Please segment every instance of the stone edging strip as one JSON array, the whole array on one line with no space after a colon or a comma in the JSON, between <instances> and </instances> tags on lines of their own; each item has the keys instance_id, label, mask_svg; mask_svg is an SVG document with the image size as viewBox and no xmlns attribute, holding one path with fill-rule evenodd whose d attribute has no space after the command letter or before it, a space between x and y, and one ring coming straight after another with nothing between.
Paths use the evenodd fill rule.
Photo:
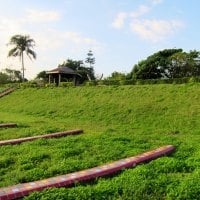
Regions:
<instances>
[{"instance_id":1,"label":"stone edging strip","mask_svg":"<svg viewBox=\"0 0 200 200\"><path fill-rule=\"evenodd\" d=\"M15 123L2 123L4 124L0 124L0 128L8 128L17 127L17 124Z\"/></svg>"},{"instance_id":2,"label":"stone edging strip","mask_svg":"<svg viewBox=\"0 0 200 200\"><path fill-rule=\"evenodd\" d=\"M89 169L83 170L81 171L68 174L50 178L33 182L19 184L17 185L1 188L0 189L0 200L10 200L23 197L35 191L40 191L47 188L56 187L68 187L72 185L76 182L85 181L93 179L97 177L108 175L118 172L123 169L133 167L140 163L143 163L171 153L175 151L175 147L171 145L167 145L151 151L132 157L127 158L123 159L107 164Z\"/></svg>"},{"instance_id":3,"label":"stone edging strip","mask_svg":"<svg viewBox=\"0 0 200 200\"><path fill-rule=\"evenodd\" d=\"M62 132L53 133L44 135L40 135L31 137L28 137L16 139L6 140L0 141L0 146L14 144L18 144L24 142L30 141L42 138L52 138L65 136L70 135L74 135L78 134L83 133L83 130L79 129L75 130L73 130Z\"/></svg>"}]
</instances>

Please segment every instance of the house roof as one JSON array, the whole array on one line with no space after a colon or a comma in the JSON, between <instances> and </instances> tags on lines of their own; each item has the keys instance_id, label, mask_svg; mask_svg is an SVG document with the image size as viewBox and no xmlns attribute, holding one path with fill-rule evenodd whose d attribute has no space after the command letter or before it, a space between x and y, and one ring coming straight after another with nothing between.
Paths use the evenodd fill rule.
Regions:
<instances>
[{"instance_id":1,"label":"house roof","mask_svg":"<svg viewBox=\"0 0 200 200\"><path fill-rule=\"evenodd\" d=\"M46 74L65 74L76 75L81 76L81 75L75 72L75 71L68 67L59 67L54 69L46 72L48 73Z\"/></svg>"}]
</instances>

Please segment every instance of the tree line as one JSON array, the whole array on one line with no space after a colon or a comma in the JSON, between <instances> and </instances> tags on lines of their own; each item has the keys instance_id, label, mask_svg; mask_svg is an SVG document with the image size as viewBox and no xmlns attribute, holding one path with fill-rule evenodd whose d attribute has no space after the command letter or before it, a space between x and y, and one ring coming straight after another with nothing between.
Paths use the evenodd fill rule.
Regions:
<instances>
[{"instance_id":1,"label":"tree line","mask_svg":"<svg viewBox=\"0 0 200 200\"><path fill-rule=\"evenodd\" d=\"M196 50L192 50L188 52L183 51L183 49L178 49L174 48L172 49L165 49L157 52L149 56L145 59L140 61L134 65L132 70L127 74L119 72L114 72L109 76L104 79L111 80L136 80L140 79L144 80L149 79L170 79L188 77L193 77L200 76L200 52ZM0 72L0 83L15 82L23 82L27 80L24 74L25 67L24 62L24 57L25 53L30 59L36 59L36 54L33 50L35 45L35 41L27 35L13 35L8 44L14 46L8 53L8 57L12 56L20 58L22 67L22 72L15 70L11 70L8 68L4 69L4 71ZM81 75L80 83L89 80L94 80L96 79L94 71L95 57L94 58L93 53L90 49L84 62L83 60L76 60L68 59L61 64L58 65L58 67L68 67L72 69ZM41 79L47 81L47 76L46 71L42 71L37 74L36 79ZM89 63L89 66L85 65Z\"/></svg>"},{"instance_id":2,"label":"tree line","mask_svg":"<svg viewBox=\"0 0 200 200\"><path fill-rule=\"evenodd\" d=\"M195 50L193 50L189 52L188 53L183 51L183 49L164 49L166 50L159 51L150 56L146 59L141 61L136 64L131 72L131 76L132 78L141 79L162 79L167 78L165 79L178 78L197 76L200 76L200 52Z\"/></svg>"},{"instance_id":3,"label":"tree line","mask_svg":"<svg viewBox=\"0 0 200 200\"><path fill-rule=\"evenodd\" d=\"M188 52L183 51L183 49L165 49L160 51L159 51L149 56L145 59L140 61L136 64L134 65L132 71L127 74L119 72L114 72L106 79L111 80L137 80L142 79L140 80L153 79L172 79L190 77L195 77L200 76L200 52L196 50L192 50Z\"/></svg>"}]
</instances>

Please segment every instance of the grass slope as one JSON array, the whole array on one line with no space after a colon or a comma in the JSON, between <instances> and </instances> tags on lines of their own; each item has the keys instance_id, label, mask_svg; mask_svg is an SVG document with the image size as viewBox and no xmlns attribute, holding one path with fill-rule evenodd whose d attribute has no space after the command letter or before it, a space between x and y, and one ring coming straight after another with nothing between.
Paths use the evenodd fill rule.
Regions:
<instances>
[{"instance_id":1,"label":"grass slope","mask_svg":"<svg viewBox=\"0 0 200 200\"><path fill-rule=\"evenodd\" d=\"M117 175L109 178L100 178L91 183L85 184L78 184L73 188L50 189L39 193L33 193L26 199L198 199L200 195L200 122L200 89L199 84L187 85L161 85L127 86L89 87L33 89L20 89L0 99L0 122L14 122L19 124L19 128L5 129L0 129L0 140L37 135L59 131L80 128L85 130L86 134L47 140L43 139L17 145L0 147L0 187L18 183L36 180L84 169L92 167L140 153L167 144L174 144L178 149L171 157L163 157L144 165L131 169L125 170Z\"/></svg>"}]
</instances>

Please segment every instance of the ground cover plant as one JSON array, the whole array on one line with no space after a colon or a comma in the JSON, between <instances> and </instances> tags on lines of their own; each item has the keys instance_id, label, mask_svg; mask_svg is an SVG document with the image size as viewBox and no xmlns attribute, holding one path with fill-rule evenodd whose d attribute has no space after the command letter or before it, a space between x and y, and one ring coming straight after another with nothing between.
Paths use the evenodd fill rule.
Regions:
<instances>
[{"instance_id":1,"label":"ground cover plant","mask_svg":"<svg viewBox=\"0 0 200 200\"><path fill-rule=\"evenodd\" d=\"M0 92L1 92L6 88L1 87L0 88Z\"/></svg>"},{"instance_id":2,"label":"ground cover plant","mask_svg":"<svg viewBox=\"0 0 200 200\"><path fill-rule=\"evenodd\" d=\"M168 157L163 157L151 162L132 169L127 169L111 177L100 178L88 183L77 183L75 187L69 188L55 188L33 193L25 199L198 199L200 194L200 146L199 142L200 136L200 89L199 84L183 84L181 85L155 85L86 87L66 88L34 88L20 89L0 99L0 123L13 122L18 123L18 128L6 129L0 129L0 140L17 138L79 128L84 129L84 134L80 135L46 140L42 139L13 146L9 145L0 147L0 187L41 179L85 169L110 162L156 148L163 145L170 144L177 146L176 153Z\"/></svg>"}]
</instances>

